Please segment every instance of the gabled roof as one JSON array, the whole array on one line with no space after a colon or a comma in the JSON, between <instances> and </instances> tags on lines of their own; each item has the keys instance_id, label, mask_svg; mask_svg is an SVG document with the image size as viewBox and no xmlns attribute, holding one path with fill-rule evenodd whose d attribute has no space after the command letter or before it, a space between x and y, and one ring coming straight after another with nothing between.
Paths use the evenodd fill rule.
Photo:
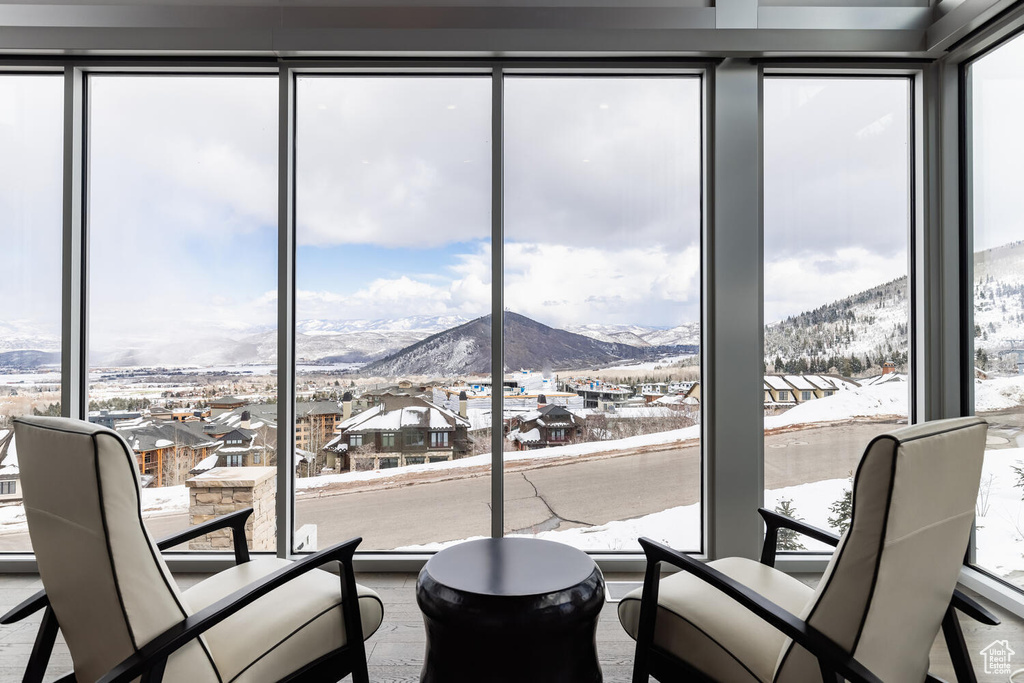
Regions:
<instances>
[{"instance_id":1,"label":"gabled roof","mask_svg":"<svg viewBox=\"0 0 1024 683\"><path fill-rule=\"evenodd\" d=\"M193 448L210 447L217 447L219 443L203 432L203 423L197 422L180 423L176 422L146 422L141 424L122 427L119 424L116 430L126 441L135 452L143 452L176 446Z\"/></svg>"},{"instance_id":2,"label":"gabled roof","mask_svg":"<svg viewBox=\"0 0 1024 683\"><path fill-rule=\"evenodd\" d=\"M296 417L302 417L312 415L342 414L342 409L339 402L335 401L315 401L311 402L300 402L296 403Z\"/></svg>"},{"instance_id":3,"label":"gabled roof","mask_svg":"<svg viewBox=\"0 0 1024 683\"><path fill-rule=\"evenodd\" d=\"M804 379L811 384L817 389L824 390L833 390L837 388L835 384L834 384L827 378L816 375L804 375Z\"/></svg>"},{"instance_id":4,"label":"gabled roof","mask_svg":"<svg viewBox=\"0 0 1024 683\"><path fill-rule=\"evenodd\" d=\"M776 375L764 375L764 383L773 390L792 390L792 388L783 377Z\"/></svg>"},{"instance_id":5,"label":"gabled roof","mask_svg":"<svg viewBox=\"0 0 1024 683\"><path fill-rule=\"evenodd\" d=\"M803 376L801 375L787 375L783 378L798 391L813 391L816 387Z\"/></svg>"},{"instance_id":6,"label":"gabled roof","mask_svg":"<svg viewBox=\"0 0 1024 683\"><path fill-rule=\"evenodd\" d=\"M389 396L381 403L353 416L339 425L337 430L344 432L398 431L403 428L425 428L438 431L448 431L460 426L470 427L470 422L455 413L420 398L404 396Z\"/></svg>"}]
</instances>

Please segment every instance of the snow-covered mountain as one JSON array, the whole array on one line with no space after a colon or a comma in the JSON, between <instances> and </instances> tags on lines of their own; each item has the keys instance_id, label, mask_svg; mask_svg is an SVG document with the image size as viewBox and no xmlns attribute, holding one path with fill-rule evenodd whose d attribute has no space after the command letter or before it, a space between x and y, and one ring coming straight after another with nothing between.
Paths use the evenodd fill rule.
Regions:
<instances>
[{"instance_id":1,"label":"snow-covered mountain","mask_svg":"<svg viewBox=\"0 0 1024 683\"><path fill-rule=\"evenodd\" d=\"M893 361L902 369L907 360L909 311L907 280L903 277L820 307L765 326L765 361L769 371L806 372L836 372L848 376L870 375L869 368L879 368L884 361Z\"/></svg>"},{"instance_id":2,"label":"snow-covered mountain","mask_svg":"<svg viewBox=\"0 0 1024 683\"><path fill-rule=\"evenodd\" d=\"M1017 241L999 247L976 253L974 260L974 327L975 363L983 370L997 374L1018 374L1018 364L1024 362L1024 241Z\"/></svg>"},{"instance_id":3,"label":"snow-covered mountain","mask_svg":"<svg viewBox=\"0 0 1024 683\"><path fill-rule=\"evenodd\" d=\"M810 372L828 372L834 370L849 376L869 374L887 360L893 360L901 370L907 362L909 307L907 279L903 277L792 317L765 325L765 362L771 372L781 362L786 371L799 372L805 370L792 364L804 362ZM975 362L981 369L998 374L1016 374L1018 363L1024 361L1024 240L975 253L974 260Z\"/></svg>"},{"instance_id":4,"label":"snow-covered mountain","mask_svg":"<svg viewBox=\"0 0 1024 683\"><path fill-rule=\"evenodd\" d=\"M608 325L596 324L570 325L563 328L567 331L612 343L622 343L640 347L655 346L696 345L700 344L700 324L696 321L671 328L650 327L635 325Z\"/></svg>"},{"instance_id":5,"label":"snow-covered mountain","mask_svg":"<svg viewBox=\"0 0 1024 683\"><path fill-rule=\"evenodd\" d=\"M414 316L406 318L371 320L305 320L297 323L296 356L300 362L325 363L366 363L378 359L432 335L463 323L465 319L455 316ZM273 363L277 358L277 331L274 327L261 326L235 335L210 333L199 336L184 335L176 339L157 339L119 340L116 348L92 348L90 354L92 364L123 367L184 364L204 366Z\"/></svg>"},{"instance_id":6,"label":"snow-covered mountain","mask_svg":"<svg viewBox=\"0 0 1024 683\"><path fill-rule=\"evenodd\" d=\"M458 316L409 316L411 317L369 320L365 319L333 319L329 320L319 319L302 320L297 323L297 333L313 336L342 334L364 332L395 332L399 331L412 332L425 331L431 334L463 324L469 320Z\"/></svg>"},{"instance_id":7,"label":"snow-covered mountain","mask_svg":"<svg viewBox=\"0 0 1024 683\"><path fill-rule=\"evenodd\" d=\"M672 352L679 352L679 347L656 347L605 341L561 329L553 328L507 310L504 314L504 359L506 367L512 369L524 368L561 370L591 368L624 360L655 359ZM452 329L433 335L394 354L363 367L360 372L364 375L396 376L409 375L427 375L450 376L489 373L491 366L491 316L485 316ZM691 346L687 351L696 352Z\"/></svg>"},{"instance_id":8,"label":"snow-covered mountain","mask_svg":"<svg viewBox=\"0 0 1024 683\"><path fill-rule=\"evenodd\" d=\"M49 351L59 351L61 346L59 325L54 329L47 329L42 326L21 320L12 320L6 321L0 320L0 352L26 350Z\"/></svg>"}]
</instances>

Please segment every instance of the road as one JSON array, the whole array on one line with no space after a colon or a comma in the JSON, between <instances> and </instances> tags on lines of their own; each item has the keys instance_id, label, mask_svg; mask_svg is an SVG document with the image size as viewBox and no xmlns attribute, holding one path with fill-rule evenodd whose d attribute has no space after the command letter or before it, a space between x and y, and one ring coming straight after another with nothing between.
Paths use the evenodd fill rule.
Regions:
<instances>
[{"instance_id":1,"label":"road","mask_svg":"<svg viewBox=\"0 0 1024 683\"><path fill-rule=\"evenodd\" d=\"M506 532L528 532L596 525L640 516L699 501L700 471L699 447L690 447L549 464L533 461L529 467L509 464L504 481L506 505L505 518ZM479 475L391 488L297 497L295 517L297 525L316 524L319 548L358 535L364 538L362 550L387 549L490 535L490 479ZM894 427L894 423L848 423L767 435L765 451L765 485L769 489L849 476L871 436ZM187 526L187 514L172 514L147 519L147 525L156 538ZM0 534L0 551L28 550L28 534Z\"/></svg>"}]
</instances>

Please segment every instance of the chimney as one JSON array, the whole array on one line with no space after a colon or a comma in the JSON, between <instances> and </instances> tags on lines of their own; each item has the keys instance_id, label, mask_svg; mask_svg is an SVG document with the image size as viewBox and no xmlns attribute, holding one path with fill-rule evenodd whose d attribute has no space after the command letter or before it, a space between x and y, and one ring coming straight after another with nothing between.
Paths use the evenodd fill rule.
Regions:
<instances>
[{"instance_id":1,"label":"chimney","mask_svg":"<svg viewBox=\"0 0 1024 683\"><path fill-rule=\"evenodd\" d=\"M246 429L250 429L251 421L251 417L250 412L246 410L242 412L241 416L240 427Z\"/></svg>"},{"instance_id":2,"label":"chimney","mask_svg":"<svg viewBox=\"0 0 1024 683\"><path fill-rule=\"evenodd\" d=\"M346 420L351 417L352 411L352 396L351 392L346 391L343 395L342 402L343 420Z\"/></svg>"},{"instance_id":3,"label":"chimney","mask_svg":"<svg viewBox=\"0 0 1024 683\"><path fill-rule=\"evenodd\" d=\"M460 391L459 398L459 415L464 418L468 417L467 416L468 398L465 391Z\"/></svg>"},{"instance_id":4,"label":"chimney","mask_svg":"<svg viewBox=\"0 0 1024 683\"><path fill-rule=\"evenodd\" d=\"M887 374L894 373L896 372L896 367L894 361L887 361L883 364L882 373L883 376Z\"/></svg>"},{"instance_id":5,"label":"chimney","mask_svg":"<svg viewBox=\"0 0 1024 683\"><path fill-rule=\"evenodd\" d=\"M546 396L544 394L540 394L538 397L538 407L539 407L546 404L547 402Z\"/></svg>"}]
</instances>

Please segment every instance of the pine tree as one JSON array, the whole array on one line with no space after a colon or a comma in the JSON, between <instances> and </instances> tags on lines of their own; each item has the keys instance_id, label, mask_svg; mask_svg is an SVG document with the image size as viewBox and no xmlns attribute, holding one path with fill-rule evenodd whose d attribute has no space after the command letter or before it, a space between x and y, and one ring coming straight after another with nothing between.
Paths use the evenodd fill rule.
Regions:
<instances>
[{"instance_id":1,"label":"pine tree","mask_svg":"<svg viewBox=\"0 0 1024 683\"><path fill-rule=\"evenodd\" d=\"M784 551L793 551L806 550L806 548L799 540L799 534L794 530L783 528L778 529L777 544L777 549ZM774 511L780 514L785 515L799 521L804 519L798 516L794 507L791 499L780 499L779 503L775 506Z\"/></svg>"},{"instance_id":2,"label":"pine tree","mask_svg":"<svg viewBox=\"0 0 1024 683\"><path fill-rule=\"evenodd\" d=\"M852 515L852 476L850 484L844 488L842 497L830 506L830 512L834 515L828 518L829 525L833 528L838 530L840 534L844 534L848 530Z\"/></svg>"}]
</instances>

